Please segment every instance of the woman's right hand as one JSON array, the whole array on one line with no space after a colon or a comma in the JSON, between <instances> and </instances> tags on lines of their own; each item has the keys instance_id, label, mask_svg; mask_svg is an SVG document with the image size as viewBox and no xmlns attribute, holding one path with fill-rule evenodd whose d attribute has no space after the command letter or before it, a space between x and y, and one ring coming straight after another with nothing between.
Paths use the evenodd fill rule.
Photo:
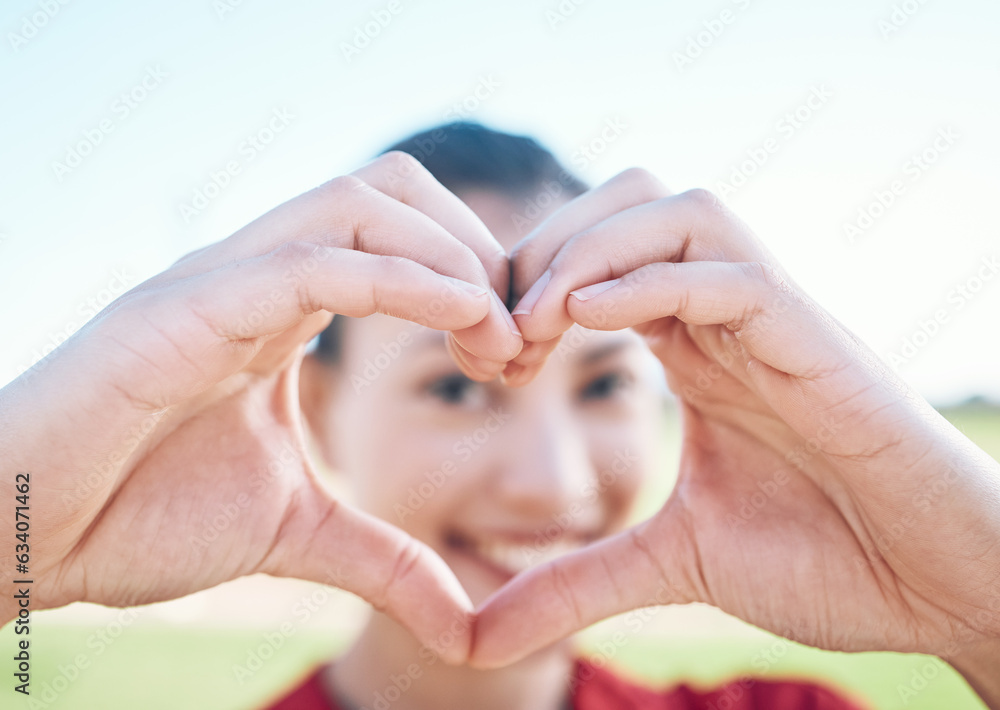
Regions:
<instances>
[{"instance_id":1,"label":"woman's right hand","mask_svg":"<svg viewBox=\"0 0 1000 710\"><path fill-rule=\"evenodd\" d=\"M433 552L392 526L338 503L319 483L303 450L296 376L305 344L329 323L332 313L362 317L379 311L451 333L450 347L463 372L479 380L494 377L521 348L521 338L493 289L506 299L509 273L506 254L474 214L408 155L391 152L348 176L337 178L272 210L227 239L193 253L121 297L49 357L0 391L0 492L8 502L27 487L30 510L29 565L34 610L81 600L119 607L171 599L251 573L302 578L342 586L392 615L451 662L462 662L469 649L471 603L449 569ZM14 520L4 515L0 538L14 539ZM3 568L15 569L13 544L4 548ZM8 607L3 623L16 617L17 607Z\"/></svg>"}]
</instances>

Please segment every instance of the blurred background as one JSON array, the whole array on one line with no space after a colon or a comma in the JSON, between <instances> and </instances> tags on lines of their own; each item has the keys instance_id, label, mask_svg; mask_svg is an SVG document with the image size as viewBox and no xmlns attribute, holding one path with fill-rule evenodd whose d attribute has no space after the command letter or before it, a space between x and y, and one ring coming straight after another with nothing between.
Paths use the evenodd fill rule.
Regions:
<instances>
[{"instance_id":1,"label":"blurred background","mask_svg":"<svg viewBox=\"0 0 1000 710\"><path fill-rule=\"evenodd\" d=\"M800 284L993 456L1000 456L1000 322L1000 176L1000 5L993 0L845 0L837 4L770 1L513 0L492 4L436 0L362 0L350 3L249 0L186 0L140 3L6 0L0 8L0 93L6 105L0 142L0 310L0 383L7 383L48 353L115 297L196 248L223 238L268 209L336 175L348 172L400 137L444 121L463 119L536 136L588 183L596 184L633 165L647 167L676 190L711 188L756 230ZM34 615L33 707L251 708L345 644L364 609L356 600L320 585L251 577L174 602L121 612L82 604ZM658 609L618 646L601 645L622 621L609 621L588 633L591 652L650 680L712 683L746 673L819 677L881 708L983 707L941 662L915 655L822 653L783 641L705 607ZM0 666L2 707L30 707L13 693L7 652ZM676 426L668 425L665 491L676 459ZM0 649L14 648L10 627L0 634Z\"/></svg>"}]
</instances>

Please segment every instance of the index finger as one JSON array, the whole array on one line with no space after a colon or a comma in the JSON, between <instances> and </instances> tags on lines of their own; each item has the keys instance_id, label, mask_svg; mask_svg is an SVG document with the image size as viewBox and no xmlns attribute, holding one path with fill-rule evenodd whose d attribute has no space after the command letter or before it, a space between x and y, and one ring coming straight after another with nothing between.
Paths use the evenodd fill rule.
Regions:
<instances>
[{"instance_id":1,"label":"index finger","mask_svg":"<svg viewBox=\"0 0 1000 710\"><path fill-rule=\"evenodd\" d=\"M531 306L545 288L550 275L547 271L550 263L570 238L623 211L673 194L652 174L640 168L630 168L597 187L579 196L558 210L517 244L511 254L513 295L521 299L511 314L518 316L529 314ZM523 349L503 372L506 383L513 386L525 384L533 378L548 357L560 343L562 330L540 341L526 336Z\"/></svg>"},{"instance_id":2,"label":"index finger","mask_svg":"<svg viewBox=\"0 0 1000 710\"><path fill-rule=\"evenodd\" d=\"M723 208L715 196L705 190L691 190L680 195L667 197L622 211L580 233L571 236L551 259L546 271L514 310L519 327L527 340L542 341L557 337L574 323L567 309L567 297L573 290L619 278L648 264L660 262L721 261L758 262L776 265L766 249L740 220Z\"/></svg>"},{"instance_id":3,"label":"index finger","mask_svg":"<svg viewBox=\"0 0 1000 710\"><path fill-rule=\"evenodd\" d=\"M390 151L352 173L377 190L425 214L473 251L479 258L487 272L492 287L506 300L509 282L508 258L506 252L472 210L433 177L416 158L402 151Z\"/></svg>"},{"instance_id":4,"label":"index finger","mask_svg":"<svg viewBox=\"0 0 1000 710\"><path fill-rule=\"evenodd\" d=\"M433 177L416 158L403 151L390 151L352 173L380 192L426 215L473 252L479 259L498 298L493 299L488 316L481 323L456 332L448 341L458 352L452 355L464 362L469 375L479 380L491 380L520 349L521 341L520 335L504 304L508 293L510 272L507 253L472 210ZM489 353L489 357L482 357L482 353Z\"/></svg>"},{"instance_id":5,"label":"index finger","mask_svg":"<svg viewBox=\"0 0 1000 710\"><path fill-rule=\"evenodd\" d=\"M674 194L648 171L638 168L632 168L622 172L599 186L579 196L559 209L517 244L511 254L514 295L520 298L543 274L554 257L569 239L624 210L669 196Z\"/></svg>"}]
</instances>

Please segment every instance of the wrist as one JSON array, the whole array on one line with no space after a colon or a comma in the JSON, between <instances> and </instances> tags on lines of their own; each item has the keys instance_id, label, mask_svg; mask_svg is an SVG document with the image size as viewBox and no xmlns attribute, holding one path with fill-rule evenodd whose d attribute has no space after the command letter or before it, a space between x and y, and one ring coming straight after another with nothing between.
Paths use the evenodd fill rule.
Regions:
<instances>
[{"instance_id":1,"label":"wrist","mask_svg":"<svg viewBox=\"0 0 1000 710\"><path fill-rule=\"evenodd\" d=\"M988 707L994 710L1000 710L1000 640L994 640L963 649L958 653L945 659L960 673Z\"/></svg>"}]
</instances>

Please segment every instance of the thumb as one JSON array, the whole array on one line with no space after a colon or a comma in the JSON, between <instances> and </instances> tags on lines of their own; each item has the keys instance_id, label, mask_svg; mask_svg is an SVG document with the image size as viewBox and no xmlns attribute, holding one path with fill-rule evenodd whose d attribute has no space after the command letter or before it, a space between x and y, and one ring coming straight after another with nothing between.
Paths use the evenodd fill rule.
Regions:
<instances>
[{"instance_id":1,"label":"thumb","mask_svg":"<svg viewBox=\"0 0 1000 710\"><path fill-rule=\"evenodd\" d=\"M703 586L691 577L693 555L683 519L665 509L655 517L636 527L519 575L484 602L478 613L476 635L469 662L477 668L494 668L510 664L545 646L607 617L636 608L697 601L703 597L696 590Z\"/></svg>"},{"instance_id":2,"label":"thumb","mask_svg":"<svg viewBox=\"0 0 1000 710\"><path fill-rule=\"evenodd\" d=\"M449 663L457 664L466 661L472 636L473 608L471 601L447 564L430 548L392 525L336 500L313 480L290 508L274 544L261 565L261 571L274 576L299 578L336 586L357 595L410 630L418 640Z\"/></svg>"}]
</instances>

